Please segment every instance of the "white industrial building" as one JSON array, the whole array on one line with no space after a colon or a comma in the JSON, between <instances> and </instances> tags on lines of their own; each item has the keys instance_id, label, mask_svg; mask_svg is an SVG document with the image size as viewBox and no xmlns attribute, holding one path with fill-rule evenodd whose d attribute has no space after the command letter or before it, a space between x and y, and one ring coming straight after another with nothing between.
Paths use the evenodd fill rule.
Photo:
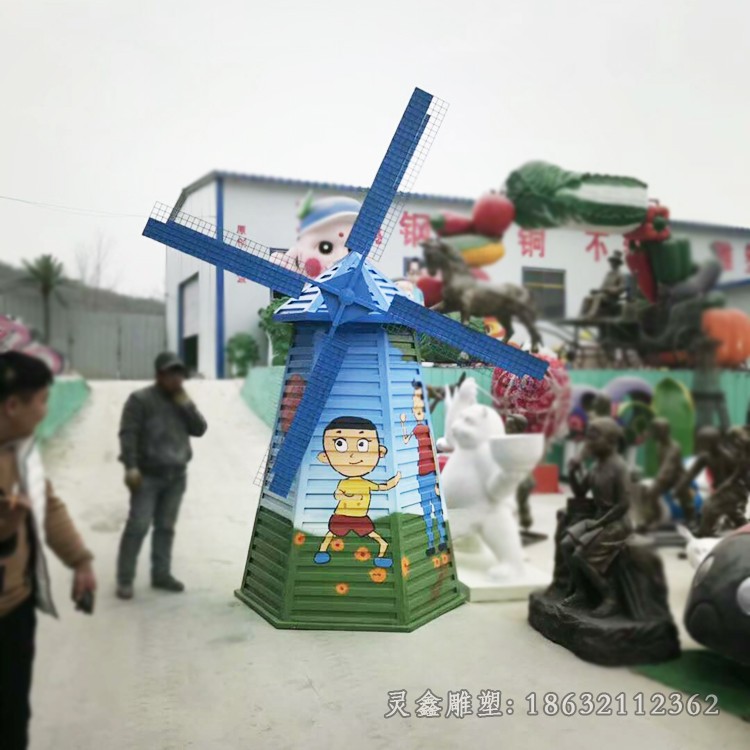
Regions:
<instances>
[{"instance_id":1,"label":"white industrial building","mask_svg":"<svg viewBox=\"0 0 750 750\"><path fill-rule=\"evenodd\" d=\"M225 376L225 344L234 333L249 332L255 336L265 354L266 341L258 327L258 311L271 301L268 289L168 248L166 266L167 318L168 344L206 378ZM492 279L526 285L533 290L544 317L576 316L586 294L599 285L608 268L607 255L623 247L623 237L567 230L525 231L513 224L504 235L505 257L484 269ZM214 171L182 190L175 208L272 248L288 248L294 244L297 234L299 203L311 189L317 198L341 195L362 200L367 189L344 185ZM729 305L750 311L750 229L672 220L673 235L690 239L695 263L716 256L725 267L720 284L729 297ZM408 196L401 216L377 265L392 278L404 276L406 260L422 255L418 243L428 215L443 209L469 215L475 199L412 193Z\"/></svg>"}]
</instances>

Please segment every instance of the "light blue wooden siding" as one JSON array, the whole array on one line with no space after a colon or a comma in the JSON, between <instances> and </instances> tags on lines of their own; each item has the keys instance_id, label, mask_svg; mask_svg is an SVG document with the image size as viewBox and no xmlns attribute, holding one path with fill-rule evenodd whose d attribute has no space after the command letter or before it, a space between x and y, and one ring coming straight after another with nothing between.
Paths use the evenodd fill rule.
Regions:
<instances>
[{"instance_id":1,"label":"light blue wooden siding","mask_svg":"<svg viewBox=\"0 0 750 750\"><path fill-rule=\"evenodd\" d=\"M268 394L268 398L277 397L278 401L267 466L260 502L260 506L267 508L293 521L294 517L294 499L297 493L298 480L294 483L287 498L282 498L268 492L269 476L268 467L272 467L282 441L282 433L280 425L280 418L282 414L284 389L289 379L295 375L299 375L306 383L312 367L314 341L324 333L327 325L296 324L293 341L289 351L279 394Z\"/></svg>"},{"instance_id":2,"label":"light blue wooden siding","mask_svg":"<svg viewBox=\"0 0 750 750\"><path fill-rule=\"evenodd\" d=\"M407 414L407 429L410 434L415 424L412 412L414 379L422 383L421 368L409 350L413 347L413 339L410 333L399 338L400 347L394 346L384 328L376 325L354 325L339 327L339 334L348 344L348 353L313 435L290 498L299 495L295 510L289 502L280 509L281 501L264 492L262 504L293 519L295 527L316 535L324 535L330 518L337 504L334 495L337 485L343 478L328 465L319 461L318 454L323 450L323 435L326 425L340 416L357 416L373 422L388 453L367 478L383 484L400 470L402 478L398 486L389 492L373 492L369 513L373 520L397 511L422 514L417 478L418 470L418 451L415 437L404 445L400 415ZM326 326L315 326L303 334L298 331L290 355L286 377L296 373L306 377L309 373L313 339L318 347L326 331ZM280 446L280 431L277 426L274 432L273 456ZM431 427L427 404L427 425Z\"/></svg>"},{"instance_id":3,"label":"light blue wooden siding","mask_svg":"<svg viewBox=\"0 0 750 750\"><path fill-rule=\"evenodd\" d=\"M320 462L317 455L323 450L323 431L331 421L342 416L355 416L368 419L374 423L381 441L388 449L388 453L366 478L382 484L397 472L387 436L391 429L384 424L384 399L388 395L383 383L384 330L379 326L340 326L338 335L348 343L348 353L313 435L300 471L299 486L303 491L294 518L295 526L313 534L323 535L327 532L328 522L337 504L334 493L339 482L344 478L328 465ZM395 490L386 493L373 492L369 515L373 519L392 513L396 506Z\"/></svg>"}]
</instances>

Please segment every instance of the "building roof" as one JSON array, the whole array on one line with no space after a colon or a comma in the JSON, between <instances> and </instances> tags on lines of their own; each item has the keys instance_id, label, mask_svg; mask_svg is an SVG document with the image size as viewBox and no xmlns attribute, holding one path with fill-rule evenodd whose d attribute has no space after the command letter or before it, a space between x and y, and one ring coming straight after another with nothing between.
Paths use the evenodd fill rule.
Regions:
<instances>
[{"instance_id":1,"label":"building roof","mask_svg":"<svg viewBox=\"0 0 750 750\"><path fill-rule=\"evenodd\" d=\"M175 208L179 210L191 194L219 179L231 180L261 184L269 184L304 188L310 190L326 190L346 192L366 193L369 187L356 186L338 183L275 177L255 174L248 174L219 170L214 170L189 185L182 190ZM404 195L410 200L434 201L465 206L469 206L474 203L474 199L451 196L416 193L399 194Z\"/></svg>"},{"instance_id":2,"label":"building roof","mask_svg":"<svg viewBox=\"0 0 750 750\"><path fill-rule=\"evenodd\" d=\"M284 322L313 321L332 321L332 316L326 304L325 295L316 284L308 283L299 298L289 300L278 308L273 319ZM371 302L378 308L362 315L361 322L378 322L386 320L389 307L395 295L400 292L393 282L375 267L366 262L361 270ZM316 278L322 283L344 275L357 267L361 256L355 252L351 252Z\"/></svg>"},{"instance_id":3,"label":"building roof","mask_svg":"<svg viewBox=\"0 0 750 750\"><path fill-rule=\"evenodd\" d=\"M356 186L339 183L267 176L268 175L249 174L223 170L213 170L189 185L182 190L175 206L175 210L180 210L189 196L201 188L219 179L304 188L310 190L326 190L348 192L366 193L369 187ZM670 225L679 230L715 231L722 234L750 234L750 227L746 227L688 220L670 219ZM475 198L423 193L399 193L411 201L430 201L452 204L469 208L475 202Z\"/></svg>"}]
</instances>

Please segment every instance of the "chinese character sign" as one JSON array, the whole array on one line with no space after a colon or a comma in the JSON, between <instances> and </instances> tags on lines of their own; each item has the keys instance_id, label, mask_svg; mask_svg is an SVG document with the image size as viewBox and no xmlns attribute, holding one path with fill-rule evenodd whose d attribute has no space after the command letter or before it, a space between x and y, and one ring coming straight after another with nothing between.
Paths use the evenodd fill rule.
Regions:
<instances>
[{"instance_id":1,"label":"chinese character sign","mask_svg":"<svg viewBox=\"0 0 750 750\"><path fill-rule=\"evenodd\" d=\"M599 262L601 258L608 255L608 250L605 243L601 238L603 237L607 237L607 234L595 232L587 232L585 233L593 238L586 247L586 252L593 252L593 257L595 262Z\"/></svg>"},{"instance_id":2,"label":"chinese character sign","mask_svg":"<svg viewBox=\"0 0 750 750\"><path fill-rule=\"evenodd\" d=\"M518 238L522 256L531 257L538 256L536 257L545 258L545 234L544 230L533 230L519 229Z\"/></svg>"},{"instance_id":3,"label":"chinese character sign","mask_svg":"<svg viewBox=\"0 0 750 750\"><path fill-rule=\"evenodd\" d=\"M731 243L724 241L716 241L711 244L711 249L719 262L721 263L723 270L728 271L733 270L733 249Z\"/></svg>"},{"instance_id":4,"label":"chinese character sign","mask_svg":"<svg viewBox=\"0 0 750 750\"><path fill-rule=\"evenodd\" d=\"M428 214L418 214L405 211L399 221L400 231L404 239L404 245L416 247L421 243L430 239L431 233L431 226Z\"/></svg>"}]
</instances>

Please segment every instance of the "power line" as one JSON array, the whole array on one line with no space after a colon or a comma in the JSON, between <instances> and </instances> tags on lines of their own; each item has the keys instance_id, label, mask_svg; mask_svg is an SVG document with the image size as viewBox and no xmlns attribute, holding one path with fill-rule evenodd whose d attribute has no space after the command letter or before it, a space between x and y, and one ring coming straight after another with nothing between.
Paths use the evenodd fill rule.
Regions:
<instances>
[{"instance_id":1,"label":"power line","mask_svg":"<svg viewBox=\"0 0 750 750\"><path fill-rule=\"evenodd\" d=\"M93 209L65 206L54 204L27 200L15 197L0 195L0 200L16 202L47 210L52 210L75 215L96 217L101 218L143 218L145 214L134 214L111 211L101 211Z\"/></svg>"}]
</instances>

